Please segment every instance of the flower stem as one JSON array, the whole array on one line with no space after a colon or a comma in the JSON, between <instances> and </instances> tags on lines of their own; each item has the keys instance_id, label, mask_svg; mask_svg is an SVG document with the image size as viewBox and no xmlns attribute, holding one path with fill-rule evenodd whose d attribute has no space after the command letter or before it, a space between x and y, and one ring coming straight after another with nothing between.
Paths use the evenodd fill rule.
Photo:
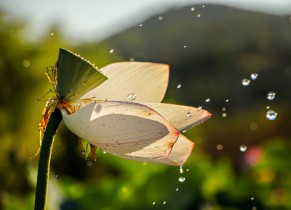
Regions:
<instances>
[{"instance_id":1,"label":"flower stem","mask_svg":"<svg viewBox=\"0 0 291 210\"><path fill-rule=\"evenodd\" d=\"M47 201L48 183L50 168L50 162L53 145L54 140L54 136L59 125L62 120L62 116L60 110L56 109L51 115L45 132L44 131L44 136L42 142L39 160L38 171L36 188L35 205L35 210L45 210L46 208Z\"/></svg>"}]
</instances>

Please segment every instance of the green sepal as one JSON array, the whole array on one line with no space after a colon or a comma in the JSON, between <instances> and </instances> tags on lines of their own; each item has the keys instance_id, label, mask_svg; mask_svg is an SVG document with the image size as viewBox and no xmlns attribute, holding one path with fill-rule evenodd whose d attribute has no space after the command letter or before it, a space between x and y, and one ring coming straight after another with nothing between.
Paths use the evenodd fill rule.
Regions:
<instances>
[{"instance_id":1,"label":"green sepal","mask_svg":"<svg viewBox=\"0 0 291 210\"><path fill-rule=\"evenodd\" d=\"M89 91L103 83L108 78L95 68L95 66L88 61L78 55L71 52L67 50L60 48L59 54L56 66L57 68L57 82L58 86L57 93L63 101L68 101L76 99L80 99L82 95L83 95Z\"/></svg>"}]
</instances>

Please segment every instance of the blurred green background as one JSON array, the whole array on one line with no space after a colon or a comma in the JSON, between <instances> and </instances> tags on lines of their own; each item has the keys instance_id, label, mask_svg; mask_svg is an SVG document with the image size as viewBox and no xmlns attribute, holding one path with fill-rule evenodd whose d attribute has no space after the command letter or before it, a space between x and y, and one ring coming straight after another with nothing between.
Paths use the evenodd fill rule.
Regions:
<instances>
[{"instance_id":1,"label":"blurred green background","mask_svg":"<svg viewBox=\"0 0 291 210\"><path fill-rule=\"evenodd\" d=\"M38 101L51 87L44 74L46 67L54 65L60 47L77 52L100 67L113 62L133 60L167 63L171 66L170 84L164 102L203 107L213 113L212 119L186 132L185 135L195 142L195 148L188 162L183 167L184 171L181 175L178 167L165 166L129 161L98 151L96 162L86 161L80 150L76 137L61 125L55 140L51 166L51 176L49 184L49 210L73 210L100 209L104 210L127 209L180 209L223 210L248 209L252 210L269 209L291 209L291 111L291 19L287 16L276 16L240 10L223 6L207 5L195 5L195 10L190 6L171 10L145 20L141 26L134 26L99 42L90 42L72 43L64 37L58 25L52 26L43 37L33 42L22 34L27 25L24 20L7 18L9 14L0 11L0 99L0 209L11 210L33 209L38 157L31 159L39 147L39 139L38 124L47 95L42 101ZM241 79L250 78L251 73L257 73L259 77L247 86L242 86ZM266 119L267 106L279 113L274 121ZM276 94L275 100L267 100L267 93L273 90ZM240 145L246 145L246 151L240 151ZM179 182L179 177L185 177L185 182Z\"/></svg>"}]
</instances>

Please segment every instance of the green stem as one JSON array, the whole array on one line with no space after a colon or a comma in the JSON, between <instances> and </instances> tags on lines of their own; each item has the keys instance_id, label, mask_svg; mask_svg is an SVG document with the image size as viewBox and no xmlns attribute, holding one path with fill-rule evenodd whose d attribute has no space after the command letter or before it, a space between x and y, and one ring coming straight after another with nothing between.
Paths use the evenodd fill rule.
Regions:
<instances>
[{"instance_id":1,"label":"green stem","mask_svg":"<svg viewBox=\"0 0 291 210\"><path fill-rule=\"evenodd\" d=\"M53 145L54 140L54 136L59 125L62 120L62 116L60 110L56 109L51 115L43 138L41 148L39 160L38 171L36 188L35 205L35 210L45 210L46 208L47 199L48 183L50 168L50 162Z\"/></svg>"}]
</instances>

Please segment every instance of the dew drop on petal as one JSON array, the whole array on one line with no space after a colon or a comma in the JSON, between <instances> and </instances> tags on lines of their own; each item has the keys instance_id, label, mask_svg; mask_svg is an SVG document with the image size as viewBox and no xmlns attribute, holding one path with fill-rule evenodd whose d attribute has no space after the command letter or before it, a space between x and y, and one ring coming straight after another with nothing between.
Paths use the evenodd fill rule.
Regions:
<instances>
[{"instance_id":1,"label":"dew drop on petal","mask_svg":"<svg viewBox=\"0 0 291 210\"><path fill-rule=\"evenodd\" d=\"M128 93L127 100L130 101L134 101L136 98L136 94L134 93L130 93L129 95Z\"/></svg>"},{"instance_id":2,"label":"dew drop on petal","mask_svg":"<svg viewBox=\"0 0 291 210\"><path fill-rule=\"evenodd\" d=\"M247 148L247 146L245 145L241 145L240 147L240 151L243 152L245 152Z\"/></svg>"},{"instance_id":3,"label":"dew drop on petal","mask_svg":"<svg viewBox=\"0 0 291 210\"><path fill-rule=\"evenodd\" d=\"M258 76L258 74L256 73L252 73L251 75L251 79L254 80L256 80Z\"/></svg>"},{"instance_id":4,"label":"dew drop on petal","mask_svg":"<svg viewBox=\"0 0 291 210\"><path fill-rule=\"evenodd\" d=\"M179 182L183 183L181 182L185 182L186 178L184 177L179 177L178 181L179 179Z\"/></svg>"},{"instance_id":5,"label":"dew drop on petal","mask_svg":"<svg viewBox=\"0 0 291 210\"><path fill-rule=\"evenodd\" d=\"M274 92L269 92L267 95L267 99L270 100L274 100L275 99L276 93Z\"/></svg>"},{"instance_id":6,"label":"dew drop on petal","mask_svg":"<svg viewBox=\"0 0 291 210\"><path fill-rule=\"evenodd\" d=\"M276 112L273 110L268 110L266 114L266 118L270 120L275 120L277 116L277 112Z\"/></svg>"},{"instance_id":7,"label":"dew drop on petal","mask_svg":"<svg viewBox=\"0 0 291 210\"><path fill-rule=\"evenodd\" d=\"M183 85L179 84L177 86L178 89L182 87L181 86Z\"/></svg>"},{"instance_id":8,"label":"dew drop on petal","mask_svg":"<svg viewBox=\"0 0 291 210\"><path fill-rule=\"evenodd\" d=\"M205 102L207 103L210 102L211 99L210 98L206 98Z\"/></svg>"},{"instance_id":9,"label":"dew drop on petal","mask_svg":"<svg viewBox=\"0 0 291 210\"><path fill-rule=\"evenodd\" d=\"M245 78L245 79L242 80L242 85L244 86L248 86L250 84L250 80Z\"/></svg>"},{"instance_id":10,"label":"dew drop on petal","mask_svg":"<svg viewBox=\"0 0 291 210\"><path fill-rule=\"evenodd\" d=\"M114 51L114 49L110 49L109 53L113 53Z\"/></svg>"},{"instance_id":11,"label":"dew drop on petal","mask_svg":"<svg viewBox=\"0 0 291 210\"><path fill-rule=\"evenodd\" d=\"M191 111L190 113L189 111L186 115L187 117L191 117L192 115Z\"/></svg>"}]
</instances>

